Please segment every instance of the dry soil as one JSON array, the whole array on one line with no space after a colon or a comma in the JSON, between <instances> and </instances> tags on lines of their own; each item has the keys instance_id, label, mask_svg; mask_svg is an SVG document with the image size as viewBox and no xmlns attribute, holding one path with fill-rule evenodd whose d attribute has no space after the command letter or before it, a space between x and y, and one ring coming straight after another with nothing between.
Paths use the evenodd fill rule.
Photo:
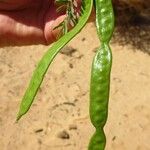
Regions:
<instances>
[{"instance_id":1,"label":"dry soil","mask_svg":"<svg viewBox=\"0 0 150 150\"><path fill-rule=\"evenodd\" d=\"M33 71L41 57L47 50L48 46L40 46L10 47L0 48L0 150L87 150L88 142L94 131L94 129L90 122L88 109L89 107L89 93L90 73L91 63L96 49L99 45L95 27L93 23L89 23L80 34L73 39L62 51L56 58L49 69L44 81L28 114L21 119L18 123L15 123L16 115L21 99L30 80ZM122 46L117 41L111 43L113 55L113 61L111 81L111 86L109 106L109 114L107 123L105 129L107 140L106 150L150 150L150 82L150 55L139 50L128 44Z\"/></svg>"}]
</instances>

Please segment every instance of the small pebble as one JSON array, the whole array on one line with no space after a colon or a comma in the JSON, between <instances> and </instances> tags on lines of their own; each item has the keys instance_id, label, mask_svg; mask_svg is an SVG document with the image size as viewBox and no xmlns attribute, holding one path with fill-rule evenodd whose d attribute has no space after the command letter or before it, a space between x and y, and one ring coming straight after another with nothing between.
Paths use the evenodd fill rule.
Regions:
<instances>
[{"instance_id":1,"label":"small pebble","mask_svg":"<svg viewBox=\"0 0 150 150\"><path fill-rule=\"evenodd\" d=\"M74 53L78 50L70 46L66 46L63 48L62 49L60 52L60 53L65 55L70 56L72 57L73 53Z\"/></svg>"},{"instance_id":2,"label":"small pebble","mask_svg":"<svg viewBox=\"0 0 150 150\"><path fill-rule=\"evenodd\" d=\"M38 133L43 131L42 127L41 129L39 129L35 130L35 133Z\"/></svg>"},{"instance_id":3,"label":"small pebble","mask_svg":"<svg viewBox=\"0 0 150 150\"><path fill-rule=\"evenodd\" d=\"M71 68L73 68L73 64L70 63L69 66Z\"/></svg>"},{"instance_id":4,"label":"small pebble","mask_svg":"<svg viewBox=\"0 0 150 150\"><path fill-rule=\"evenodd\" d=\"M115 141L116 137L115 135L112 139L112 141Z\"/></svg>"},{"instance_id":5,"label":"small pebble","mask_svg":"<svg viewBox=\"0 0 150 150\"><path fill-rule=\"evenodd\" d=\"M59 132L57 136L58 138L65 139L69 139L70 137L69 133L65 130L64 130L60 132Z\"/></svg>"},{"instance_id":6,"label":"small pebble","mask_svg":"<svg viewBox=\"0 0 150 150\"><path fill-rule=\"evenodd\" d=\"M82 41L85 41L87 39L84 37L83 36Z\"/></svg>"},{"instance_id":7,"label":"small pebble","mask_svg":"<svg viewBox=\"0 0 150 150\"><path fill-rule=\"evenodd\" d=\"M73 124L69 125L69 130L77 130L77 125Z\"/></svg>"}]
</instances>

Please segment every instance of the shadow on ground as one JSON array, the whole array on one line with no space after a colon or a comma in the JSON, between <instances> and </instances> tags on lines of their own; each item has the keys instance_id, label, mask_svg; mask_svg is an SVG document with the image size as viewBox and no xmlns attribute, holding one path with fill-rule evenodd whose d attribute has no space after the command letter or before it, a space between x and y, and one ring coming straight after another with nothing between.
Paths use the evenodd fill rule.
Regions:
<instances>
[{"instance_id":1,"label":"shadow on ground","mask_svg":"<svg viewBox=\"0 0 150 150\"><path fill-rule=\"evenodd\" d=\"M149 5L150 7L150 1L126 0L128 1L120 0L115 0L113 1L114 5L114 9L116 18L116 27L113 40L112 42L117 42L121 44L119 45L124 45L129 44L138 49L149 54L150 54L150 43L149 45L150 37L150 10Z\"/></svg>"}]
</instances>

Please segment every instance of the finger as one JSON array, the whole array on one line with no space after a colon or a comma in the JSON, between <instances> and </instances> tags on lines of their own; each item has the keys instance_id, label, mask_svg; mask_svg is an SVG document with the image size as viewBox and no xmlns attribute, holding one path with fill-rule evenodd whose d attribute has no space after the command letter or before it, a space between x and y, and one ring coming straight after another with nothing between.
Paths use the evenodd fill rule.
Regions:
<instances>
[{"instance_id":1,"label":"finger","mask_svg":"<svg viewBox=\"0 0 150 150\"><path fill-rule=\"evenodd\" d=\"M48 44L53 42L59 39L57 38L61 36L60 35L62 36L64 34L61 34L62 30L62 27L58 28L54 30L55 26L56 27L61 24L66 17L66 12L59 13L55 10L57 10L57 7L55 3L53 3L52 2L51 7L48 11L45 17L45 23L46 21L45 25L44 32L46 40ZM76 0L77 2L77 7L75 11L76 11L76 13L80 11L81 5L81 0ZM68 31L72 28L74 27L70 25L72 24L67 23L69 24L66 25L68 25L67 27Z\"/></svg>"},{"instance_id":2,"label":"finger","mask_svg":"<svg viewBox=\"0 0 150 150\"><path fill-rule=\"evenodd\" d=\"M43 45L45 42L45 40L43 34L43 14L45 14L44 11L42 13L41 10L39 15L37 13L37 10L29 9L21 11L0 11L0 45L4 45L2 46L9 45L23 45L38 44L42 43ZM38 15L39 16L39 17L40 18L35 17Z\"/></svg>"}]
</instances>

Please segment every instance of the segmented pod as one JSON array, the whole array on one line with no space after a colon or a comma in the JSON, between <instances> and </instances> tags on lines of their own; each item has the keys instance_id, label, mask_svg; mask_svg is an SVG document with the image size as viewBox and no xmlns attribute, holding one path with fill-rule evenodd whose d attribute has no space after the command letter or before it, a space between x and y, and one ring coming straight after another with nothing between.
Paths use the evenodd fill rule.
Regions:
<instances>
[{"instance_id":1,"label":"segmented pod","mask_svg":"<svg viewBox=\"0 0 150 150\"><path fill-rule=\"evenodd\" d=\"M96 23L97 31L99 38L101 42L101 46L97 51L93 61L91 75L90 99L90 115L91 121L94 126L96 129L96 131L91 140L89 144L89 150L104 150L105 148L106 143L106 139L103 128L107 120L108 112L109 91L110 85L110 76L112 61L112 57L111 50L109 46L109 42L111 38L113 32L114 26L114 15L111 0L95 0L96 14Z\"/></svg>"},{"instance_id":2,"label":"segmented pod","mask_svg":"<svg viewBox=\"0 0 150 150\"><path fill-rule=\"evenodd\" d=\"M101 127L101 128L105 125L107 117L107 111L109 95L110 74L111 69L112 57L110 47L106 44L102 44L102 47L98 49L96 55L95 55L92 67L91 77L90 100L90 116L92 124L97 128Z\"/></svg>"},{"instance_id":3,"label":"segmented pod","mask_svg":"<svg viewBox=\"0 0 150 150\"><path fill-rule=\"evenodd\" d=\"M107 119L108 107L109 92L110 80L110 75L112 60L112 56L111 51L109 45L104 43L105 44L102 44L101 48L98 49L93 61L91 76L91 80L90 97L90 115L91 121L95 128L96 128L96 132L95 133L91 139L89 146L89 150L104 150L105 145L106 143L106 139L104 133L103 128L105 124Z\"/></svg>"}]
</instances>

